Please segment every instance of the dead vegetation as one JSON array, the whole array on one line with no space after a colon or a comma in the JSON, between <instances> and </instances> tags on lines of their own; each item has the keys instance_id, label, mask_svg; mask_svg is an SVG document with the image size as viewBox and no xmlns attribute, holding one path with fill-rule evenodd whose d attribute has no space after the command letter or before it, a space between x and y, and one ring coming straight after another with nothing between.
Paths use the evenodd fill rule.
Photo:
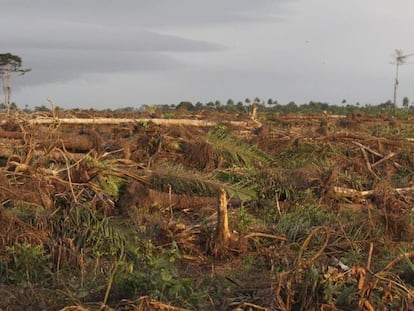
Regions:
<instances>
[{"instance_id":1,"label":"dead vegetation","mask_svg":"<svg viewBox=\"0 0 414 311\"><path fill-rule=\"evenodd\" d=\"M41 119L19 114L2 120L0 131L0 296L0 308L58 310L410 310L414 308L413 190L414 166L411 121L393 122L357 114L345 117L285 115L268 122L264 116L246 117L235 122L225 113L214 118L222 122L204 120L150 119L137 118L108 120L91 118L67 119L63 116Z\"/></svg>"}]
</instances>

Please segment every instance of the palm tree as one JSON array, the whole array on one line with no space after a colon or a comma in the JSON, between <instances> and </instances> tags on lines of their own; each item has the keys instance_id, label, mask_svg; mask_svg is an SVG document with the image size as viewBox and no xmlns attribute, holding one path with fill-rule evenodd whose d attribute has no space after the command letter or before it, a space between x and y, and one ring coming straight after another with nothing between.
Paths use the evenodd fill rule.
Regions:
<instances>
[{"instance_id":1,"label":"palm tree","mask_svg":"<svg viewBox=\"0 0 414 311\"><path fill-rule=\"evenodd\" d=\"M410 56L414 55L414 53L406 54L404 55L402 50L398 49L395 50L394 60L391 64L395 64L396 68L394 86L394 98L393 96L394 102L393 100L394 106L394 114L397 108L397 90L399 83L398 77L399 75L399 66L402 65L406 64L407 58Z\"/></svg>"}]
</instances>

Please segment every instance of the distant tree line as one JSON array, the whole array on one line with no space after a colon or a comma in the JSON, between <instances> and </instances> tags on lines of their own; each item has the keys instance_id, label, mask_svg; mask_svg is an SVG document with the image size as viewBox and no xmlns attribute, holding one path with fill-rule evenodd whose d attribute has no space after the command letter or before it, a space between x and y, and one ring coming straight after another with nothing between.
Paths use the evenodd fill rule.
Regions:
<instances>
[{"instance_id":1,"label":"distant tree line","mask_svg":"<svg viewBox=\"0 0 414 311\"><path fill-rule=\"evenodd\" d=\"M378 104L366 104L362 105L358 102L351 104L344 100L339 104L330 104L325 102L313 101L302 104L298 104L293 101L291 101L286 104L281 104L276 100L270 98L266 100L260 100L257 96L254 100L247 99L243 101L236 101L229 99L224 103L218 100L203 103L198 101L194 104L190 101L183 101L176 105L163 105L157 106L160 111L185 110L191 112L195 112L208 109L219 111L244 113L250 111L253 103L259 104L259 111L271 113L278 113L282 114L291 113L298 113L317 114L325 112L333 114L362 113L374 114L381 113L392 113L394 109L394 104L392 100L388 100ZM398 108L403 112L408 112L414 114L414 102L410 103L409 97L404 97L402 104L402 108ZM143 109L147 108L149 106L144 106Z\"/></svg>"},{"instance_id":2,"label":"distant tree line","mask_svg":"<svg viewBox=\"0 0 414 311\"><path fill-rule=\"evenodd\" d=\"M252 109L253 102L259 105L258 111L262 112L278 114L298 113L307 114L318 114L325 113L345 115L349 113L381 114L386 113L394 113L394 104L392 100L389 100L376 105L372 104L366 104L362 105L358 102L354 104L347 103L345 99L339 104L331 104L324 102L312 101L302 104L296 104L293 100L285 104L281 104L276 100L273 99L261 100L257 97L252 100L247 98L243 101L236 101L229 98L225 103L218 100L210 101L203 103L199 101L194 104L190 101L182 101L176 105L144 105L140 107L126 107L114 109L105 109L106 112L138 113L143 111L158 112L163 114L172 113L175 111L186 111L190 113L197 113L204 110L214 110L220 112L249 113ZM401 114L414 114L414 102L410 102L409 97L404 97L402 103L402 107L397 110ZM44 105L36 106L31 109L27 106L22 110L26 112L45 112L50 111L50 108ZM11 111L19 109L13 101L8 107ZM7 108L5 104L0 102L0 110L5 111ZM62 110L62 107L56 107L55 110ZM95 109L88 109L94 112ZM78 108L73 110L83 110Z\"/></svg>"}]
</instances>

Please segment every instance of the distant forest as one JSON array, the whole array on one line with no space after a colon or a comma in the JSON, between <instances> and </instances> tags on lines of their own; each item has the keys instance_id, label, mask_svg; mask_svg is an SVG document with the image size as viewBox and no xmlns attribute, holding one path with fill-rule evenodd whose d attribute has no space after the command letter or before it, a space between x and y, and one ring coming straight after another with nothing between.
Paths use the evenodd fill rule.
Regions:
<instances>
[{"instance_id":1,"label":"distant forest","mask_svg":"<svg viewBox=\"0 0 414 311\"><path fill-rule=\"evenodd\" d=\"M263 100L256 98L252 100L248 98L244 101L235 101L229 98L225 103L217 100L204 103L200 102L193 103L190 101L183 101L175 105L143 105L139 107L125 107L114 109L104 109L104 111L124 112L128 113L139 112L154 112L162 113L164 117L168 117L168 113L177 110L192 112L196 113L205 110L214 110L222 112L248 113L251 109L253 105L258 105L258 111L277 115L280 114L297 113L308 114L315 114L326 113L344 115L351 113L362 113L371 115L386 114L393 114L397 117L403 118L408 116L414 114L414 102L410 102L407 96L402 99L402 106L395 111L393 102L391 100L378 104L362 104L358 103L353 104L349 103L344 99L340 104L329 104L324 102L310 101L309 103L299 104L292 101L287 104L281 104L276 100L271 99ZM30 108L26 105L23 111L28 112L50 112L50 107L43 105ZM15 103L11 103L10 107L11 111L19 109ZM83 109L77 108L75 109L67 109L76 111L85 110L97 110L95 109ZM0 110L5 110L6 108L4 104L0 104ZM56 106L55 110L63 110L63 108Z\"/></svg>"}]
</instances>

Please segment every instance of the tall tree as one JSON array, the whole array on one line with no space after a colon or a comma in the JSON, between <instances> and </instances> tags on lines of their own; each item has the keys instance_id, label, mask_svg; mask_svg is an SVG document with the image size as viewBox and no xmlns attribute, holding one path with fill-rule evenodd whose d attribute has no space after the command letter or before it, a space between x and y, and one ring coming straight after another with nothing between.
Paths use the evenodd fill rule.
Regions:
<instances>
[{"instance_id":1,"label":"tall tree","mask_svg":"<svg viewBox=\"0 0 414 311\"><path fill-rule=\"evenodd\" d=\"M404 55L402 50L398 49L395 50L394 61L391 63L395 64L395 70L394 91L393 101L394 107L394 112L395 112L398 106L397 105L397 91L399 84L399 66L402 65L406 64L407 58L410 56L414 55L414 53L406 54Z\"/></svg>"},{"instance_id":2,"label":"tall tree","mask_svg":"<svg viewBox=\"0 0 414 311\"><path fill-rule=\"evenodd\" d=\"M402 104L404 108L408 109L410 100L409 99L407 96L403 98Z\"/></svg>"},{"instance_id":3,"label":"tall tree","mask_svg":"<svg viewBox=\"0 0 414 311\"><path fill-rule=\"evenodd\" d=\"M267 105L270 107L275 104L276 106L277 102L276 99L274 102L270 97L267 102Z\"/></svg>"},{"instance_id":4,"label":"tall tree","mask_svg":"<svg viewBox=\"0 0 414 311\"><path fill-rule=\"evenodd\" d=\"M14 74L18 74L22 75L31 70L32 69L21 69L22 64L22 60L19 56L8 53L4 54L0 54L0 73L1 81L3 89L4 97L4 102L8 115L10 112L10 108L11 86L11 79Z\"/></svg>"}]
</instances>

